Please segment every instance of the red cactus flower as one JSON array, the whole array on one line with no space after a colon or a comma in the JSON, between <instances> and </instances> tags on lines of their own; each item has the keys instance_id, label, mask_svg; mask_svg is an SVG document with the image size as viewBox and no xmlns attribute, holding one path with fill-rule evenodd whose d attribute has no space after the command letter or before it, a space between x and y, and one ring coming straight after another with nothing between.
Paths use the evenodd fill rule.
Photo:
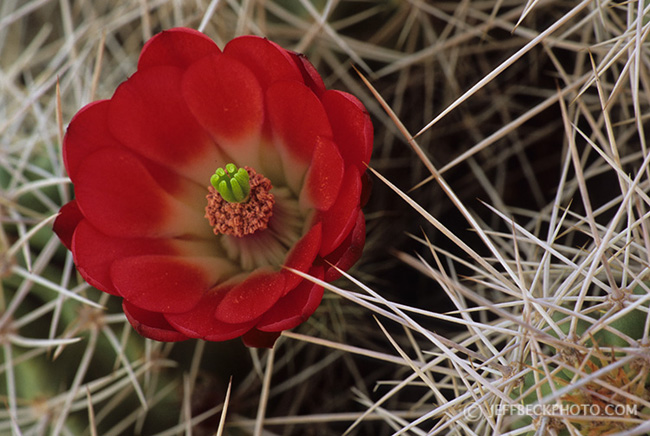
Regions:
<instances>
[{"instance_id":1,"label":"red cactus flower","mask_svg":"<svg viewBox=\"0 0 650 436\"><path fill-rule=\"evenodd\" d=\"M248 36L233 39L222 51L201 32L179 27L156 35L143 48L136 73L120 85L111 99L94 102L82 108L70 122L63 144L64 163L75 189L76 199L63 206L53 228L66 247L72 251L76 267L88 283L105 292L122 297L124 313L140 335L160 341L176 341L194 338L218 342L241 336L248 346L271 346L282 330L293 328L309 318L321 301L323 288L289 271L285 266L331 282L338 276L332 264L345 271L359 259L365 239L365 220L361 208L365 194L365 170L371 154L373 131L366 109L353 95L326 89L315 68L302 56L285 50L263 38Z\"/></svg>"}]
</instances>

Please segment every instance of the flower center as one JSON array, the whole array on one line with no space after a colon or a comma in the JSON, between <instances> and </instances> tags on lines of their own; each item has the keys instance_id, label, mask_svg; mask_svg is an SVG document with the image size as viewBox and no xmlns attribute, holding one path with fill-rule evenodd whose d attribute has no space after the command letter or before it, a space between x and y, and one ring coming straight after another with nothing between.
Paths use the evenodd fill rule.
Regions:
<instances>
[{"instance_id":1,"label":"flower center","mask_svg":"<svg viewBox=\"0 0 650 436\"><path fill-rule=\"evenodd\" d=\"M269 180L249 167L238 168L233 164L229 164L224 168L219 168L211 178L211 185L207 197L206 216L216 235L222 234L241 237L266 229L273 213L274 195L270 193L272 186Z\"/></svg>"}]
</instances>

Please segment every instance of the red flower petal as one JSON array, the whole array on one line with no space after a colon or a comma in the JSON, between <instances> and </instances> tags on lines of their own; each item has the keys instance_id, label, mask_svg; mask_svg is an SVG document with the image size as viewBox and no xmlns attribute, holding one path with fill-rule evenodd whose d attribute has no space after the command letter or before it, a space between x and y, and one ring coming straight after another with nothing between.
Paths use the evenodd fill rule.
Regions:
<instances>
[{"instance_id":1,"label":"red flower petal","mask_svg":"<svg viewBox=\"0 0 650 436\"><path fill-rule=\"evenodd\" d=\"M359 260L362 254L365 242L366 232L365 218L363 212L359 211L356 220L355 226L339 247L323 259L327 262L324 280L330 282L339 278L342 275L335 269L331 265L335 266L341 270L346 271Z\"/></svg>"},{"instance_id":2,"label":"red flower petal","mask_svg":"<svg viewBox=\"0 0 650 436\"><path fill-rule=\"evenodd\" d=\"M250 330L254 326L255 320L244 323L237 323L233 324L220 321L214 317L215 310L227 291L227 288L208 291L194 308L188 312L175 314L164 314L167 321L176 329L190 337L203 339L209 341L223 341L238 337Z\"/></svg>"},{"instance_id":3,"label":"red flower petal","mask_svg":"<svg viewBox=\"0 0 650 436\"><path fill-rule=\"evenodd\" d=\"M120 295L114 287L110 274L110 267L116 259L150 255L191 256L204 256L215 255L213 246L209 243L175 239L120 238L107 236L91 225L86 219L79 223L72 241L72 249L77 267L80 273L89 284L103 291L116 295Z\"/></svg>"},{"instance_id":4,"label":"red flower petal","mask_svg":"<svg viewBox=\"0 0 650 436\"><path fill-rule=\"evenodd\" d=\"M310 89L301 83L291 82L277 82L269 88L266 95L267 99L267 112L273 139L273 145L281 159L282 167L283 183L291 189L296 195L300 193L306 172L311 162L314 150L321 138L332 139L331 127L320 102Z\"/></svg>"},{"instance_id":5,"label":"red flower petal","mask_svg":"<svg viewBox=\"0 0 650 436\"><path fill-rule=\"evenodd\" d=\"M83 164L83 160L95 152L103 148L127 150L124 146L115 139L108 129L108 113L111 101L105 100L87 105L77 113L71 122L64 139L63 156L68 173L74 184L79 169ZM189 192L200 190L198 194L200 201L198 207L202 208L204 204L205 187L206 181L202 180L201 186L196 185L182 177L178 177L176 172L148 160L141 160L141 162L154 177L166 190L182 200L187 200L193 196ZM160 158L160 154L155 154Z\"/></svg>"},{"instance_id":6,"label":"red flower petal","mask_svg":"<svg viewBox=\"0 0 650 436\"><path fill-rule=\"evenodd\" d=\"M280 336L281 332L263 332L256 329L252 329L243 335L242 338L243 343L248 347L259 348L273 348L275 342Z\"/></svg>"},{"instance_id":7,"label":"red flower petal","mask_svg":"<svg viewBox=\"0 0 650 436\"><path fill-rule=\"evenodd\" d=\"M344 160L347 165L355 164L361 173L365 172L366 168L365 164L369 163L371 155L373 142L373 127L365 107L354 96L340 91L328 90L322 95L322 102L331 123L335 141Z\"/></svg>"},{"instance_id":8,"label":"red flower petal","mask_svg":"<svg viewBox=\"0 0 650 436\"><path fill-rule=\"evenodd\" d=\"M198 31L187 28L174 28L162 32L152 37L144 46L141 52L138 64L138 70L164 65L167 66L175 66L181 68L185 68L192 63L205 56L220 51L216 44L209 37Z\"/></svg>"},{"instance_id":9,"label":"red flower petal","mask_svg":"<svg viewBox=\"0 0 650 436\"><path fill-rule=\"evenodd\" d=\"M224 53L230 57L239 61L252 71L264 90L273 83L279 81L294 81L298 82L302 81L302 76L300 71L290 55L283 49L266 39L255 36L241 36L230 41L224 48Z\"/></svg>"},{"instance_id":10,"label":"red flower petal","mask_svg":"<svg viewBox=\"0 0 650 436\"><path fill-rule=\"evenodd\" d=\"M72 244L72 248L77 269L87 282L98 289L116 295L120 295L114 287L110 275L110 267L115 260L127 256L138 256L148 254L177 254L178 252L173 246L171 240L159 239L126 239L107 236L91 225L87 220L83 220L76 229Z\"/></svg>"},{"instance_id":11,"label":"red flower petal","mask_svg":"<svg viewBox=\"0 0 650 436\"><path fill-rule=\"evenodd\" d=\"M321 245L322 227L322 223L317 223L295 244L287 256L284 263L285 267L294 269L305 273L309 270L318 254ZM289 292L301 282L303 278L287 270L282 271L286 278L285 293Z\"/></svg>"},{"instance_id":12,"label":"red flower petal","mask_svg":"<svg viewBox=\"0 0 650 436\"><path fill-rule=\"evenodd\" d=\"M307 173L303 188L300 194L300 202L303 207L307 208L312 207L321 210L326 210L332 207L338 196L344 173L344 163L335 144L330 140L325 138L319 137L314 152L311 165Z\"/></svg>"},{"instance_id":13,"label":"red flower petal","mask_svg":"<svg viewBox=\"0 0 650 436\"><path fill-rule=\"evenodd\" d=\"M294 289L282 298L269 310L265 313L257 324L256 328L263 331L279 331L294 328L309 318L320 304L324 291L323 287L301 278L302 282ZM315 267L310 271L310 275L319 279L323 279L323 269L320 267Z\"/></svg>"},{"instance_id":14,"label":"red flower petal","mask_svg":"<svg viewBox=\"0 0 650 436\"><path fill-rule=\"evenodd\" d=\"M125 300L123 302L123 310L128 320L137 332L144 337L165 342L175 342L190 339L176 330L168 323L162 314L147 311L132 305Z\"/></svg>"},{"instance_id":15,"label":"red flower petal","mask_svg":"<svg viewBox=\"0 0 650 436\"><path fill-rule=\"evenodd\" d=\"M103 100L91 103L83 107L72 119L67 129L63 144L63 158L68 174L74 183L76 183L76 176L81 164L85 158L96 151L106 147L119 147L120 145L110 132L107 125L108 109L110 105L110 100Z\"/></svg>"},{"instance_id":16,"label":"red flower petal","mask_svg":"<svg viewBox=\"0 0 650 436\"><path fill-rule=\"evenodd\" d=\"M249 163L249 157L255 157L259 146L259 139L264 115L262 90L256 78L250 70L240 62L225 55L214 55L202 59L191 66L185 73L182 86L184 97L191 111L202 126L208 131L230 158L235 160L239 166L256 164L253 162Z\"/></svg>"},{"instance_id":17,"label":"red flower petal","mask_svg":"<svg viewBox=\"0 0 650 436\"><path fill-rule=\"evenodd\" d=\"M110 269L110 276L115 287L120 294L132 304L150 311L165 313L179 313L186 312L195 307L204 294L218 282L232 274L232 266L228 261L217 258L199 258L157 255L144 255L146 256L119 258L113 262Z\"/></svg>"},{"instance_id":18,"label":"red flower petal","mask_svg":"<svg viewBox=\"0 0 650 436\"><path fill-rule=\"evenodd\" d=\"M295 53L291 53L291 56L301 72L304 82L316 95L320 97L326 89L323 81L319 73L315 68L303 54Z\"/></svg>"},{"instance_id":19,"label":"red flower petal","mask_svg":"<svg viewBox=\"0 0 650 436\"><path fill-rule=\"evenodd\" d=\"M259 269L252 273L242 282L226 293L226 294L215 310L215 317L220 321L228 323L244 323L255 320L276 303L279 298L283 295L285 288L285 276L276 272L270 272Z\"/></svg>"},{"instance_id":20,"label":"red flower petal","mask_svg":"<svg viewBox=\"0 0 650 436\"><path fill-rule=\"evenodd\" d=\"M313 92L303 84L292 82L280 82L271 86L267 91L267 109L274 133L290 154L305 163L310 162L319 137L332 139L332 132L327 115L321 103ZM289 172L292 168L285 168Z\"/></svg>"},{"instance_id":21,"label":"red flower petal","mask_svg":"<svg viewBox=\"0 0 650 436\"><path fill-rule=\"evenodd\" d=\"M108 128L108 113L111 101L105 100L87 105L72 119L64 140L63 155L66 167L73 183L76 183L79 169L83 167L84 159L100 149L129 150L113 137ZM139 161L162 187L178 199L188 202L194 201L191 207L203 208L205 201L205 179L200 187L171 170L148 160L144 159ZM194 200L198 199L198 203Z\"/></svg>"},{"instance_id":22,"label":"red flower petal","mask_svg":"<svg viewBox=\"0 0 650 436\"><path fill-rule=\"evenodd\" d=\"M323 224L323 235L320 256L326 256L339 246L343 240L347 237L350 231L355 224L359 208L359 202L361 191L361 180L356 166L350 166L346 170L339 196L333 206L327 212L322 212L319 216Z\"/></svg>"},{"instance_id":23,"label":"red flower petal","mask_svg":"<svg viewBox=\"0 0 650 436\"><path fill-rule=\"evenodd\" d=\"M111 132L118 141L136 153L144 156L196 182L201 186L208 185L209 178L215 169L215 162L222 162L223 158L214 142L191 114L183 98L181 91L182 70L172 67L160 66L137 72L119 87L110 102L108 117L108 125Z\"/></svg>"},{"instance_id":24,"label":"red flower petal","mask_svg":"<svg viewBox=\"0 0 650 436\"><path fill-rule=\"evenodd\" d=\"M53 232L59 237L61 241L68 250L71 250L72 244L72 239L76 228L83 218L82 214L78 207L76 200L72 200L63 206L53 224Z\"/></svg>"},{"instance_id":25,"label":"red flower petal","mask_svg":"<svg viewBox=\"0 0 650 436\"><path fill-rule=\"evenodd\" d=\"M85 159L77 174L76 191L78 205L85 217L101 231L109 235L121 237L162 237L186 235L190 231L206 232L210 230L206 220L202 216L204 211L190 209L168 194L159 186L139 160L131 152L106 148L96 152Z\"/></svg>"}]
</instances>

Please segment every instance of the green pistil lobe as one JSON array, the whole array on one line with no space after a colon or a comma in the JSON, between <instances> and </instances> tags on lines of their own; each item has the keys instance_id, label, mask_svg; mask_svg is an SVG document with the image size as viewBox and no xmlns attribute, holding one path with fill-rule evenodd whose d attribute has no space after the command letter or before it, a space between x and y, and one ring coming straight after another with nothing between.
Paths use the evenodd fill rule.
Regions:
<instances>
[{"instance_id":1,"label":"green pistil lobe","mask_svg":"<svg viewBox=\"0 0 650 436\"><path fill-rule=\"evenodd\" d=\"M226 202L233 203L241 203L247 201L250 193L250 185L248 172L243 168L237 168L234 164L230 163L223 168L218 168L210 179L212 185Z\"/></svg>"}]
</instances>

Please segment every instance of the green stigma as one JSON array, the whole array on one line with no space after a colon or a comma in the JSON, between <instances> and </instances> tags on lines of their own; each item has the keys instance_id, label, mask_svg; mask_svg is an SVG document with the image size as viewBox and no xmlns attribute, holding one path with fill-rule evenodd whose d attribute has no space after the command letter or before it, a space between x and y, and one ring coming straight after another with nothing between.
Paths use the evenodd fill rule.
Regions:
<instances>
[{"instance_id":1,"label":"green stigma","mask_svg":"<svg viewBox=\"0 0 650 436\"><path fill-rule=\"evenodd\" d=\"M229 163L223 168L218 168L210 179L212 185L226 202L233 203L241 203L247 201L249 196L250 190L249 175L245 168L237 168L233 163Z\"/></svg>"}]
</instances>

